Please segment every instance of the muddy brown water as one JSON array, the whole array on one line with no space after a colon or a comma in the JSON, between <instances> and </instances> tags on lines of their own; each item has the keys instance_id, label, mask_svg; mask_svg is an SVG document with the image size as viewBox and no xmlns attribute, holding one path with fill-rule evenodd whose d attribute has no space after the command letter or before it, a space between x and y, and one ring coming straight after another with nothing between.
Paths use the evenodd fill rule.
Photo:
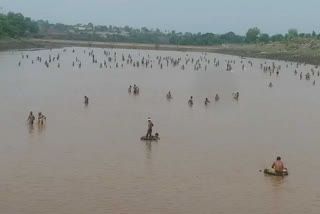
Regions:
<instances>
[{"instance_id":1,"label":"muddy brown water","mask_svg":"<svg viewBox=\"0 0 320 214\"><path fill-rule=\"evenodd\" d=\"M318 76L311 76L311 81L301 80L292 71L309 72L312 67L307 65L296 68L295 64L260 59L244 59L246 70L242 71L239 57L207 53L206 57L211 60L207 70L202 69L195 71L190 63L184 71L171 65L160 70L156 56L167 56L197 59L206 56L202 53L126 50L108 50L117 53L117 60L121 62L121 54L131 54L135 61L148 56L155 61L152 69L124 64L123 68L115 68L115 62L106 63L113 68L99 68L99 64L106 59L102 49L74 48L75 54L70 47L64 53L61 49L51 50L0 52L0 143L0 213L42 214L53 213L65 214L110 213L167 213L241 213L245 214L268 213L320 213L320 190L319 186L320 172L320 116L319 112L320 106ZM258 171L270 166L278 154L282 157L291 174L286 178L267 176ZM148 143L139 140L146 132L146 119L150 116L155 124L154 131L160 133L161 141ZM43 127L35 124L32 128L25 123L30 110L36 114L41 110L47 117L47 122ZM260 71L260 64L266 62L269 66L273 62L282 66L279 77ZM60 53L60 69L54 61L46 68L43 61ZM127 92L128 85L140 85L140 93L137 97ZM226 59L237 60L232 72L226 72ZM98 63L94 65L88 55L89 50L94 50ZM82 68L71 67L77 56L82 63ZM232 97L232 92L240 91L240 99L236 102ZM187 104L190 95L194 97L194 104L191 109ZM91 103L86 107L82 99L87 94ZM166 100L165 95L170 90L174 98L170 101ZM214 57L220 60L220 65L217 69L213 64ZM207 96L213 102L207 106L203 104ZM215 93L220 94L220 102L214 102ZM37 56L42 56L42 64L35 60ZM253 68L248 64L248 60L253 61ZM268 88L270 80L275 87ZM22 59L22 54L30 56ZM316 86L311 84L315 78Z\"/></svg>"}]
</instances>

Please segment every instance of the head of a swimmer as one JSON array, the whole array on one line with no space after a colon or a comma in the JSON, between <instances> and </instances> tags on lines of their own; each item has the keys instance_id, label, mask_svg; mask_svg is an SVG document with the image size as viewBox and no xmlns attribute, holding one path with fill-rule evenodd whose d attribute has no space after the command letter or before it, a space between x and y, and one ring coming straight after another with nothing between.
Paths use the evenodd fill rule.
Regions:
<instances>
[{"instance_id":1,"label":"head of a swimmer","mask_svg":"<svg viewBox=\"0 0 320 214\"><path fill-rule=\"evenodd\" d=\"M280 161L281 159L281 157L279 155L277 158L277 161Z\"/></svg>"}]
</instances>

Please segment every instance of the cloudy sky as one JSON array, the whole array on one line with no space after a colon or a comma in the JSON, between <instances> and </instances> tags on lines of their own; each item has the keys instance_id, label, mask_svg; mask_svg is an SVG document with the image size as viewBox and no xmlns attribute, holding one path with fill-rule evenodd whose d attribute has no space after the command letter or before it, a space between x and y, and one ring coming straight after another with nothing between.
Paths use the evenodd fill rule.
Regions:
<instances>
[{"instance_id":1,"label":"cloudy sky","mask_svg":"<svg viewBox=\"0 0 320 214\"><path fill-rule=\"evenodd\" d=\"M22 13L26 16L36 19L43 19L55 23L75 24L92 22L97 25L107 25L124 26L126 25L137 28L145 27L164 30L174 30L184 32L204 32L223 33L231 31L244 35L248 28L255 26L259 27L262 31L270 34L281 33L285 33L290 28L295 28L302 32L312 32L314 29L318 34L320 31L320 0L251 0L140 0L0 0L0 6L3 12L13 11Z\"/></svg>"}]
</instances>

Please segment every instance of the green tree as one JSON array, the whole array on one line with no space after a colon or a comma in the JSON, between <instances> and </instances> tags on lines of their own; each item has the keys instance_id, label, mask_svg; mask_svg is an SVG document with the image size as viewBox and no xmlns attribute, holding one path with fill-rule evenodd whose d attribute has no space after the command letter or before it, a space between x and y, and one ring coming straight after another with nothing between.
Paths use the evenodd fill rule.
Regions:
<instances>
[{"instance_id":1,"label":"green tree","mask_svg":"<svg viewBox=\"0 0 320 214\"><path fill-rule=\"evenodd\" d=\"M38 27L39 27L39 31L42 32L46 32L50 27L50 25L48 21L39 20L37 23Z\"/></svg>"},{"instance_id":2,"label":"green tree","mask_svg":"<svg viewBox=\"0 0 320 214\"><path fill-rule=\"evenodd\" d=\"M312 34L308 33L306 35L305 33L305 38L312 38Z\"/></svg>"},{"instance_id":3,"label":"green tree","mask_svg":"<svg viewBox=\"0 0 320 214\"><path fill-rule=\"evenodd\" d=\"M124 31L129 32L129 33L133 31L132 30L129 26L125 26L124 29Z\"/></svg>"},{"instance_id":4,"label":"green tree","mask_svg":"<svg viewBox=\"0 0 320 214\"><path fill-rule=\"evenodd\" d=\"M237 35L233 32L228 32L228 33L220 35L219 38L219 40L223 43L243 43L245 38L241 36Z\"/></svg>"},{"instance_id":5,"label":"green tree","mask_svg":"<svg viewBox=\"0 0 320 214\"><path fill-rule=\"evenodd\" d=\"M7 36L8 30L9 25L8 22L6 15L0 13L0 38Z\"/></svg>"},{"instance_id":6,"label":"green tree","mask_svg":"<svg viewBox=\"0 0 320 214\"><path fill-rule=\"evenodd\" d=\"M272 36L271 35L270 39L272 42L281 41L285 40L284 39L284 36L281 34L277 34Z\"/></svg>"},{"instance_id":7,"label":"green tree","mask_svg":"<svg viewBox=\"0 0 320 214\"><path fill-rule=\"evenodd\" d=\"M305 37L305 33L300 33L299 36L300 38L304 38Z\"/></svg>"},{"instance_id":8,"label":"green tree","mask_svg":"<svg viewBox=\"0 0 320 214\"><path fill-rule=\"evenodd\" d=\"M94 28L94 25L92 23L88 23L88 25L87 26L92 29Z\"/></svg>"},{"instance_id":9,"label":"green tree","mask_svg":"<svg viewBox=\"0 0 320 214\"><path fill-rule=\"evenodd\" d=\"M143 33L148 33L149 31L149 29L145 27L142 27L141 30Z\"/></svg>"},{"instance_id":10,"label":"green tree","mask_svg":"<svg viewBox=\"0 0 320 214\"><path fill-rule=\"evenodd\" d=\"M254 43L257 42L258 37L260 33L260 30L256 27L252 28L251 28L247 31L246 36L246 42L250 43Z\"/></svg>"},{"instance_id":11,"label":"green tree","mask_svg":"<svg viewBox=\"0 0 320 214\"><path fill-rule=\"evenodd\" d=\"M270 41L270 38L268 34L264 33L262 34L260 34L259 39L260 42L267 43Z\"/></svg>"},{"instance_id":12,"label":"green tree","mask_svg":"<svg viewBox=\"0 0 320 214\"><path fill-rule=\"evenodd\" d=\"M290 39L288 40L293 39L294 39L298 37L298 30L296 29L289 29L288 32L287 36L286 34L287 39Z\"/></svg>"},{"instance_id":13,"label":"green tree","mask_svg":"<svg viewBox=\"0 0 320 214\"><path fill-rule=\"evenodd\" d=\"M26 17L26 18L20 13L14 13L10 12L7 14L0 13L0 37L10 37L14 38L24 36L26 32L27 33L38 33L39 30L38 23L31 20L30 18Z\"/></svg>"},{"instance_id":14,"label":"green tree","mask_svg":"<svg viewBox=\"0 0 320 214\"><path fill-rule=\"evenodd\" d=\"M39 28L38 23L32 21L31 18L26 17L25 19L26 29L29 33L33 33L34 34L39 32Z\"/></svg>"},{"instance_id":15,"label":"green tree","mask_svg":"<svg viewBox=\"0 0 320 214\"><path fill-rule=\"evenodd\" d=\"M23 35L27 29L26 22L25 24L24 16L20 13L14 14L16 13L9 12L7 15L9 26L10 24L9 34L10 36L15 37L19 36L23 36Z\"/></svg>"},{"instance_id":16,"label":"green tree","mask_svg":"<svg viewBox=\"0 0 320 214\"><path fill-rule=\"evenodd\" d=\"M57 23L54 27L56 29L60 31L66 31L68 28L68 26L61 23Z\"/></svg>"}]
</instances>

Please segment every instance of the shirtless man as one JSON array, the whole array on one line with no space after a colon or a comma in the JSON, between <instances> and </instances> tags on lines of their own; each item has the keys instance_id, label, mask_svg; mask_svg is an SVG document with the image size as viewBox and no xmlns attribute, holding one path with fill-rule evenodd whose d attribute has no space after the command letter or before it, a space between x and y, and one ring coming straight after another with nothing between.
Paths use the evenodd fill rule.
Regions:
<instances>
[{"instance_id":1,"label":"shirtless man","mask_svg":"<svg viewBox=\"0 0 320 214\"><path fill-rule=\"evenodd\" d=\"M274 169L276 173L283 173L284 169L285 169L284 166L283 162L281 161L281 157L277 157L277 160L272 164L272 168Z\"/></svg>"}]
</instances>

